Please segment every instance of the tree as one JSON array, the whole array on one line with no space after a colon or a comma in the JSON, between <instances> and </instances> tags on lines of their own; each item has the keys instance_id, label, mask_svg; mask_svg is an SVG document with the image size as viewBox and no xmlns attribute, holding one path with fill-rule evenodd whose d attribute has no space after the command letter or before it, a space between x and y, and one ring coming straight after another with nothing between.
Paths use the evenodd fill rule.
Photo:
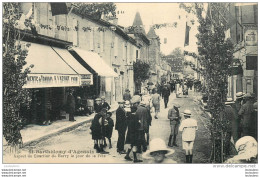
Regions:
<instances>
[{"instance_id":1,"label":"tree","mask_svg":"<svg viewBox=\"0 0 260 177\"><path fill-rule=\"evenodd\" d=\"M134 81L136 85L136 90L141 90L141 83L148 79L149 79L150 75L150 65L146 63L141 61L142 60L137 60L137 61L133 63L134 77Z\"/></svg>"},{"instance_id":2,"label":"tree","mask_svg":"<svg viewBox=\"0 0 260 177\"><path fill-rule=\"evenodd\" d=\"M23 120L19 113L20 107L22 105L28 105L30 100L29 92L27 89L23 89L22 86L26 83L26 79L27 75L30 71L30 68L23 68L26 63L25 58L26 60L27 52L26 47L23 47L20 41L21 37L19 31L15 27L21 15L19 11L20 7L20 3L11 2L3 3L3 60L3 123L3 135L7 142L10 147L16 147L22 144L22 139L20 131L22 127Z\"/></svg>"},{"instance_id":3,"label":"tree","mask_svg":"<svg viewBox=\"0 0 260 177\"><path fill-rule=\"evenodd\" d=\"M223 162L225 157L224 152L223 142L230 122L226 121L227 119L223 113L227 97L228 77L230 74L230 68L233 58L233 45L230 39L225 40L225 27L222 22L221 16L218 10L212 10L211 7L213 5L218 9L222 8L222 3L208 3L208 13L206 18L201 17L204 10L203 3L195 3L187 5L183 3L179 6L184 9L188 12L192 12L196 14L199 23L198 30L199 32L196 37L198 38L198 48L199 56L196 56L200 64L204 69L203 74L206 81L207 86L208 102L208 107L212 116L211 123L212 152L211 160L218 163Z\"/></svg>"}]
</instances>

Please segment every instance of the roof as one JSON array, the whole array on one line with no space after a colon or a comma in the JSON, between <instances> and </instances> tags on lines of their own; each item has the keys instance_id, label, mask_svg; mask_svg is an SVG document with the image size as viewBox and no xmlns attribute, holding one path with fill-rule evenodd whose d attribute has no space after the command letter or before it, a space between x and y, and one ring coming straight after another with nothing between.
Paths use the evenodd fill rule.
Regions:
<instances>
[{"instance_id":1,"label":"roof","mask_svg":"<svg viewBox=\"0 0 260 177\"><path fill-rule=\"evenodd\" d=\"M152 26L147 34L147 37L151 39L151 38L155 38L159 37L157 36L153 27Z\"/></svg>"},{"instance_id":2,"label":"roof","mask_svg":"<svg viewBox=\"0 0 260 177\"><path fill-rule=\"evenodd\" d=\"M135 27L133 28L139 27L137 28L138 32L145 34L145 31L143 27L143 23L139 12L137 12L135 16L135 18L132 26Z\"/></svg>"}]
</instances>

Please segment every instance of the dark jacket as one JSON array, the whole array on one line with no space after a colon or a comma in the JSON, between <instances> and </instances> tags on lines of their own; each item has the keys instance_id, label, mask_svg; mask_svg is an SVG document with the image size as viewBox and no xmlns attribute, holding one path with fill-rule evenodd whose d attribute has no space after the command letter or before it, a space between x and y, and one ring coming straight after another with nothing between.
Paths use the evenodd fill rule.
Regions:
<instances>
[{"instance_id":1,"label":"dark jacket","mask_svg":"<svg viewBox=\"0 0 260 177\"><path fill-rule=\"evenodd\" d=\"M253 107L253 103L251 101L247 101L246 103L242 105L241 109L239 110L238 114L242 116L242 122L241 120L242 126L243 127L250 127L250 123L252 122L251 118L252 118L251 116L254 110Z\"/></svg>"},{"instance_id":2,"label":"dark jacket","mask_svg":"<svg viewBox=\"0 0 260 177\"><path fill-rule=\"evenodd\" d=\"M127 125L126 112L123 108L119 107L118 108L116 111L116 119L115 130L121 131L125 131L127 127Z\"/></svg>"},{"instance_id":3,"label":"dark jacket","mask_svg":"<svg viewBox=\"0 0 260 177\"><path fill-rule=\"evenodd\" d=\"M105 127L105 137L110 138L111 138L113 130L114 124L114 122L112 118L107 118L108 123Z\"/></svg>"},{"instance_id":4,"label":"dark jacket","mask_svg":"<svg viewBox=\"0 0 260 177\"><path fill-rule=\"evenodd\" d=\"M104 108L108 111L111 107L110 106L107 102L105 102L102 104L101 102L102 108Z\"/></svg>"},{"instance_id":5,"label":"dark jacket","mask_svg":"<svg viewBox=\"0 0 260 177\"><path fill-rule=\"evenodd\" d=\"M102 119L102 115L98 113L98 115L97 113L92 121L91 127L90 128L92 132L92 139L95 140L102 139L102 125L100 123L100 119Z\"/></svg>"},{"instance_id":6,"label":"dark jacket","mask_svg":"<svg viewBox=\"0 0 260 177\"><path fill-rule=\"evenodd\" d=\"M169 97L170 93L170 89L166 86L164 86L162 91L162 95L165 99L165 97Z\"/></svg>"},{"instance_id":7,"label":"dark jacket","mask_svg":"<svg viewBox=\"0 0 260 177\"><path fill-rule=\"evenodd\" d=\"M149 115L147 110L148 109L142 106L138 106L137 108L136 115L140 123L139 131L140 130L145 130L143 131L148 132L149 126Z\"/></svg>"},{"instance_id":8,"label":"dark jacket","mask_svg":"<svg viewBox=\"0 0 260 177\"><path fill-rule=\"evenodd\" d=\"M67 112L70 113L74 113L75 111L75 99L73 95L69 94L67 97Z\"/></svg>"},{"instance_id":9,"label":"dark jacket","mask_svg":"<svg viewBox=\"0 0 260 177\"><path fill-rule=\"evenodd\" d=\"M96 113L98 113L102 110L103 106L100 104L94 103L94 109Z\"/></svg>"},{"instance_id":10,"label":"dark jacket","mask_svg":"<svg viewBox=\"0 0 260 177\"><path fill-rule=\"evenodd\" d=\"M236 118L234 109L229 105L226 105L224 111L225 116L227 124L226 123L227 127L227 131L232 132L233 137L237 138L238 134L238 127L237 120Z\"/></svg>"}]
</instances>

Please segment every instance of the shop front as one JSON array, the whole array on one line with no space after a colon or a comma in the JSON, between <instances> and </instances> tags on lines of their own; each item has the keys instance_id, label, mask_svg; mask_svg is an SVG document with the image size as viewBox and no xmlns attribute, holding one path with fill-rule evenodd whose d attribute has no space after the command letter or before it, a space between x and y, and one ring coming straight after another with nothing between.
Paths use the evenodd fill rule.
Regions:
<instances>
[{"instance_id":1,"label":"shop front","mask_svg":"<svg viewBox=\"0 0 260 177\"><path fill-rule=\"evenodd\" d=\"M28 75L26 79L26 84L22 87L25 89L31 89L32 95L32 102L30 110L31 114L31 119L28 123L36 123L43 124L43 122L47 122L56 120L61 119L64 114L66 110L67 98L67 92L69 89L83 87L81 86L89 85L93 84L92 74L88 71L82 66L78 62L66 49L64 49L33 43L31 45L28 49L28 54L26 58L27 63L24 68L24 69L32 65L31 71ZM76 97L78 95L73 95Z\"/></svg>"},{"instance_id":2,"label":"shop front","mask_svg":"<svg viewBox=\"0 0 260 177\"><path fill-rule=\"evenodd\" d=\"M113 88L115 88L114 83L114 78L120 77L119 76L97 53L87 51L76 47L73 47L69 49L70 52L79 62L83 66L89 71L93 74L93 86L91 89L93 93L93 98L102 97L100 96L105 96L106 100L109 104L111 104L115 101L115 97Z\"/></svg>"}]
</instances>

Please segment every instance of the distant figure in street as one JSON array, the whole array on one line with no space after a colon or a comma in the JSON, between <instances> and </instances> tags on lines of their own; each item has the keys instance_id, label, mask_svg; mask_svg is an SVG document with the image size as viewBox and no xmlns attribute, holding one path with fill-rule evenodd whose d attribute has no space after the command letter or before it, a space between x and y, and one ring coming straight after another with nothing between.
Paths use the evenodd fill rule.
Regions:
<instances>
[{"instance_id":1,"label":"distant figure in street","mask_svg":"<svg viewBox=\"0 0 260 177\"><path fill-rule=\"evenodd\" d=\"M123 100L126 101L130 101L132 97L130 93L130 91L127 87L127 89L125 89L125 93L123 95Z\"/></svg>"},{"instance_id":2,"label":"distant figure in street","mask_svg":"<svg viewBox=\"0 0 260 177\"><path fill-rule=\"evenodd\" d=\"M168 156L172 155L175 151L172 149L167 148L165 143L162 139L158 138L156 138L151 141L149 150L143 154L143 158L146 159L152 159L147 163L152 164L156 163L165 164L174 164L178 162L171 160L173 159L168 158Z\"/></svg>"},{"instance_id":3,"label":"distant figure in street","mask_svg":"<svg viewBox=\"0 0 260 177\"><path fill-rule=\"evenodd\" d=\"M96 98L95 101L94 105L94 109L96 113L99 113L102 109L103 108L101 102L101 98Z\"/></svg>"},{"instance_id":4,"label":"distant figure in street","mask_svg":"<svg viewBox=\"0 0 260 177\"><path fill-rule=\"evenodd\" d=\"M170 123L171 131L168 144L169 147L177 146L176 142L176 138L178 133L178 130L180 122L181 116L180 118L179 110L180 106L179 104L175 104L174 103L173 108L169 109L168 114L168 119L170 119Z\"/></svg>"},{"instance_id":5,"label":"distant figure in street","mask_svg":"<svg viewBox=\"0 0 260 177\"><path fill-rule=\"evenodd\" d=\"M246 103L242 105L241 109L239 110L238 115L242 116L241 124L242 130L242 137L245 136L251 135L250 134L250 127L252 120L252 114L254 110L253 107L253 98L250 93L247 93L244 97L244 98L246 102Z\"/></svg>"},{"instance_id":6,"label":"distant figure in street","mask_svg":"<svg viewBox=\"0 0 260 177\"><path fill-rule=\"evenodd\" d=\"M245 136L241 138L235 143L235 147L237 151L237 155L231 158L226 161L224 162L226 163L239 164L252 163L256 163L257 165L258 161L257 159L258 153L258 144L256 140L253 137L249 136Z\"/></svg>"},{"instance_id":7,"label":"distant figure in street","mask_svg":"<svg viewBox=\"0 0 260 177\"><path fill-rule=\"evenodd\" d=\"M235 110L235 114L237 122L238 128L238 135L236 140L234 140L235 142L240 138L241 138L242 129L241 124L241 122L242 116L238 114L238 113L241 108L243 104L243 98L244 94L243 92L239 92L237 93L236 94L236 98L234 106Z\"/></svg>"},{"instance_id":8,"label":"distant figure in street","mask_svg":"<svg viewBox=\"0 0 260 177\"><path fill-rule=\"evenodd\" d=\"M184 82L183 87L183 91L182 89L183 92L183 96L184 94L186 98L188 95L188 89L187 82Z\"/></svg>"},{"instance_id":9,"label":"distant figure in street","mask_svg":"<svg viewBox=\"0 0 260 177\"><path fill-rule=\"evenodd\" d=\"M106 113L106 109L102 109L99 113L97 113L92 121L90 129L91 129L92 133L92 138L94 141L94 149L98 150L97 151L97 153L107 154L109 152L104 151L104 142L105 126Z\"/></svg>"},{"instance_id":10,"label":"distant figure in street","mask_svg":"<svg viewBox=\"0 0 260 177\"><path fill-rule=\"evenodd\" d=\"M131 113L127 113L128 123L128 129L127 133L126 140L125 144L129 146L128 147L127 153L125 157L126 160L131 161L133 160L130 157L130 152L133 151L134 161L134 163L142 162L143 161L137 158L138 147L142 145L142 141L140 141L140 137L141 137L140 131L138 131L140 126L140 122L138 117L136 115L137 108L141 100L139 96L134 96L131 100L132 105L131 109Z\"/></svg>"},{"instance_id":11,"label":"distant figure in street","mask_svg":"<svg viewBox=\"0 0 260 177\"><path fill-rule=\"evenodd\" d=\"M125 112L124 105L125 101L121 100L119 101L118 102L119 106L117 110L116 111L116 119L115 130L119 131L118 132L118 135L117 150L120 154L124 154L126 153L124 149L125 139L125 135L127 127L126 110Z\"/></svg>"},{"instance_id":12,"label":"distant figure in street","mask_svg":"<svg viewBox=\"0 0 260 177\"><path fill-rule=\"evenodd\" d=\"M158 119L158 114L160 111L160 96L157 92L157 89L155 89L153 94L152 97L152 102L155 112L155 119Z\"/></svg>"},{"instance_id":13,"label":"distant figure in street","mask_svg":"<svg viewBox=\"0 0 260 177\"><path fill-rule=\"evenodd\" d=\"M233 99L231 98L227 98L227 101L225 102L224 115L225 115L224 117L226 121L226 125L227 127L224 136L224 152L226 155L230 155L230 154L231 148L230 150L231 135L233 138L234 142L236 142L238 138L238 126L237 121L235 116L235 112L231 105L234 104Z\"/></svg>"},{"instance_id":14,"label":"distant figure in street","mask_svg":"<svg viewBox=\"0 0 260 177\"><path fill-rule=\"evenodd\" d=\"M192 163L193 152L192 151L195 139L196 134L196 130L198 130L197 121L194 119L190 118L191 116L191 111L189 110L185 110L184 112L184 116L185 120L182 121L179 128L179 131L183 131L182 134L182 141L183 149L185 150L186 154L186 163Z\"/></svg>"},{"instance_id":15,"label":"distant figure in street","mask_svg":"<svg viewBox=\"0 0 260 177\"><path fill-rule=\"evenodd\" d=\"M111 119L112 114L111 112L107 112L107 114L105 124L105 138L108 138L109 142L109 147L111 150L112 146L111 140L114 124L114 122L112 118ZM104 146L107 146L106 141L104 138Z\"/></svg>"},{"instance_id":16,"label":"distant figure in street","mask_svg":"<svg viewBox=\"0 0 260 177\"><path fill-rule=\"evenodd\" d=\"M109 111L111 107L109 105L106 101L105 98L105 96L102 96L101 98L101 102L102 108L104 108L108 111Z\"/></svg>"},{"instance_id":17,"label":"distant figure in street","mask_svg":"<svg viewBox=\"0 0 260 177\"><path fill-rule=\"evenodd\" d=\"M75 107L75 99L73 95L74 90L72 89L70 89L67 99L67 111L69 114L69 121L77 121L74 119Z\"/></svg>"},{"instance_id":18,"label":"distant figure in street","mask_svg":"<svg viewBox=\"0 0 260 177\"><path fill-rule=\"evenodd\" d=\"M170 94L170 90L167 84L165 84L163 88L162 94L164 101L165 108L166 110L167 106L169 99Z\"/></svg>"}]
</instances>

